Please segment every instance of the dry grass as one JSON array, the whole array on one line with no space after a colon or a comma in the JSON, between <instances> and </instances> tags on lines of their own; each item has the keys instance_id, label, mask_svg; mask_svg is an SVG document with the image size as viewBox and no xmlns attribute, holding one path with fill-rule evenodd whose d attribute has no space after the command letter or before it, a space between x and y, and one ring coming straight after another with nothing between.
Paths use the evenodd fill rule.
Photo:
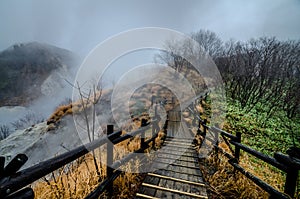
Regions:
<instances>
[{"instance_id":1,"label":"dry grass","mask_svg":"<svg viewBox=\"0 0 300 199\"><path fill-rule=\"evenodd\" d=\"M282 192L284 191L285 175L283 172L278 169L277 169L269 164L266 163L253 157L252 157L245 153L242 153L242 157L240 163L241 167L242 166L250 172L264 181L272 186L278 190Z\"/></svg>"},{"instance_id":2,"label":"dry grass","mask_svg":"<svg viewBox=\"0 0 300 199\"><path fill-rule=\"evenodd\" d=\"M49 179L45 179L42 181L38 182L34 185L34 189L36 198L79 198L83 198L96 188L99 183L106 177L106 165L97 158L98 165L100 165L100 175L99 177L96 171L92 156L92 154L89 154L83 157L82 157L80 161L77 161L70 164L48 176ZM127 171L119 177L114 181L114 192L115 198L128 198L132 197L135 192L137 188L137 184L141 181L142 176L137 173L138 166L139 162L136 160L128 164L123 169ZM124 156L124 154L119 150L115 153L115 157ZM101 152L102 160L106 160L105 153ZM101 196L101 198L107 198L104 192Z\"/></svg>"},{"instance_id":3,"label":"dry grass","mask_svg":"<svg viewBox=\"0 0 300 199\"><path fill-rule=\"evenodd\" d=\"M106 145L105 145L94 151L99 169L100 175L97 174L92 153L90 153L71 163L47 176L47 177L37 182L33 185L36 198L72 198L76 199L83 198L97 187L97 186L106 176ZM141 182L144 175L138 173L140 164L139 160L133 160L122 167L125 172L114 181L114 196L111 198L132 198L138 188L138 186ZM114 146L114 160L118 160L130 153L140 148L140 136L135 137L124 141ZM125 128L135 130L141 125L141 118L149 119L149 115L145 114L139 118L135 118L132 126ZM156 144L159 145L164 135L161 131L156 139ZM107 198L107 195L103 194L102 193L101 198ZM124 130L121 134L127 134Z\"/></svg>"},{"instance_id":4,"label":"dry grass","mask_svg":"<svg viewBox=\"0 0 300 199\"><path fill-rule=\"evenodd\" d=\"M221 155L219 155L218 159L212 157L207 160L206 167L213 167L205 173L206 180L209 184L209 189L211 193L211 198L230 198L234 199L239 198L250 198L248 199L257 198L267 198L270 196L262 190L251 181L243 175L233 169L231 165L227 162L227 158Z\"/></svg>"},{"instance_id":5,"label":"dry grass","mask_svg":"<svg viewBox=\"0 0 300 199\"><path fill-rule=\"evenodd\" d=\"M228 162L228 158L219 153L217 157L214 153L207 160L203 160L203 164L202 169L207 182L209 183L209 189L211 197L212 198L269 198L269 194L263 190L250 180L242 174L234 169ZM284 179L282 173L265 163L261 161L257 162L253 162L252 158L246 153L241 153L240 165L244 167L247 171L255 175L263 180L280 191L283 191ZM228 147L224 142L221 142L219 146L229 153Z\"/></svg>"},{"instance_id":6,"label":"dry grass","mask_svg":"<svg viewBox=\"0 0 300 199\"><path fill-rule=\"evenodd\" d=\"M34 184L33 186L36 198L83 198L96 188L98 184L104 180L106 176L106 144L98 149L84 156L47 176L47 178L42 179ZM127 172L122 173L114 182L114 194L113 198L132 198L141 182L144 175L138 173L140 164L141 164L139 160L133 160L122 166L122 170ZM62 105L57 108L47 121L47 124L56 125L65 116L83 112L84 108L88 108L92 106L92 102L88 99L81 102L74 102L67 105ZM114 161L119 160L126 156L128 154L140 148L140 137L138 136L131 139L128 139L118 144L114 145ZM151 120L148 113L144 113L136 117L132 118L130 122L123 127L122 135L135 130L141 126L141 119ZM136 103L137 99L142 101L146 106L150 106L150 98L142 94L135 93L133 97L138 98L132 102L132 107ZM159 131L159 134L155 141L155 147L159 147L163 143L164 133ZM165 89L160 86L156 86L157 93ZM144 88L146 94L151 87L150 86ZM160 97L169 94L169 91L163 93ZM98 173L95 164L94 157L95 157L98 168ZM145 151L149 152L152 147L152 143L150 143L150 148ZM107 195L103 194L102 193L101 198L107 198ZM146 136L150 137L151 131L150 129L149 132Z\"/></svg>"},{"instance_id":7,"label":"dry grass","mask_svg":"<svg viewBox=\"0 0 300 199\"><path fill-rule=\"evenodd\" d=\"M228 158L219 153L217 157L213 152L207 159L203 159L201 168L204 174L204 176L209 185L210 198L269 198L269 194L263 190L250 180L242 174L234 169L228 162ZM282 192L285 180L285 175L279 170L260 160L259 160L244 152L241 152L240 161L240 165L244 168L249 172L258 177L275 188ZM210 107L210 105L201 100L201 104L196 107L201 114L201 119L209 118L208 114ZM195 140L196 143L200 144L203 140L202 136L196 134L196 128L193 128L193 133L196 135ZM183 114L187 123L191 125L192 121L188 112L184 112ZM222 148L227 152L230 153L229 149L225 142L222 142L218 145ZM206 149L201 149L202 151ZM203 128L200 129L203 131ZM200 151L200 148L197 149ZM207 144L209 145L209 141Z\"/></svg>"},{"instance_id":8,"label":"dry grass","mask_svg":"<svg viewBox=\"0 0 300 199\"><path fill-rule=\"evenodd\" d=\"M95 170L91 153L74 162L54 172L42 181L38 182L34 185L34 190L36 198L82 198L90 192L95 188L98 182L99 178ZM100 170L104 177L107 174L102 166Z\"/></svg>"}]
</instances>

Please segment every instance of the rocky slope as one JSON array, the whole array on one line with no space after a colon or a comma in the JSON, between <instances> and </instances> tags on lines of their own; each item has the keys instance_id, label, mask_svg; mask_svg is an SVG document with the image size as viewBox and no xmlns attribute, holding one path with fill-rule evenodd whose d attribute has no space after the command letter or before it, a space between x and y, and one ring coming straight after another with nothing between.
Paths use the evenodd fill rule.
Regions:
<instances>
[{"instance_id":1,"label":"rocky slope","mask_svg":"<svg viewBox=\"0 0 300 199\"><path fill-rule=\"evenodd\" d=\"M57 108L57 111L52 114L59 118L53 123L42 122L22 130L18 130L11 134L5 139L0 141L0 156L4 156L6 160L6 164L15 156L20 153L26 154L29 158L26 164L21 168L25 168L33 165L39 162L56 156L83 144L89 142L87 133L84 127L86 124L80 112L75 113L77 114L60 114L61 110L65 107L69 107L68 113L72 113L72 108L76 108L75 105L71 106L63 105ZM107 92L102 96L103 100L97 106L97 110L99 109L102 111L97 111L97 120L102 124L106 123L110 120L111 116L109 109L111 92ZM95 136L98 137L100 132L99 126L96 126L97 132ZM82 125L81 127L75 125L74 120ZM75 103L79 105L81 103Z\"/></svg>"},{"instance_id":2,"label":"rocky slope","mask_svg":"<svg viewBox=\"0 0 300 199\"><path fill-rule=\"evenodd\" d=\"M35 42L20 44L16 44L0 53L0 106L23 106L43 95L42 96L52 95L55 90L64 86L63 78L68 78L69 75L74 67L79 64L79 59L70 51L46 44L43 44Z\"/></svg>"}]
</instances>

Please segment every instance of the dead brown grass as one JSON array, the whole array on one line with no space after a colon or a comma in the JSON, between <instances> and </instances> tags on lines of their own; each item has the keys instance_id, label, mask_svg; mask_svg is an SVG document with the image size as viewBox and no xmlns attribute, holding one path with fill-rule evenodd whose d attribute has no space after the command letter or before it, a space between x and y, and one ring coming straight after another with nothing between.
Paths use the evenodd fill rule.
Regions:
<instances>
[{"instance_id":1,"label":"dead brown grass","mask_svg":"<svg viewBox=\"0 0 300 199\"><path fill-rule=\"evenodd\" d=\"M201 168L204 174L205 179L209 185L210 198L230 198L234 199L239 198L269 198L269 194L263 190L250 180L242 174L234 169L228 162L228 158L219 153L217 157L213 152L207 159L203 159ZM285 175L277 169L264 162L253 157L244 152L241 152L240 161L240 165L244 168L249 172L263 180L272 186L282 192L285 180ZM200 114L202 119L209 118L207 114L210 112L210 105L205 102L206 101L201 101L201 104L196 107ZM199 145L203 140L202 136L196 134L196 128L193 128L192 132L196 135L195 142ZM191 125L192 120L188 112L184 112L183 114L187 123ZM227 146L225 142L222 142L218 145L222 148L227 152L230 153L229 147ZM203 131L203 128L200 129ZM200 151L200 148L197 149Z\"/></svg>"},{"instance_id":2,"label":"dead brown grass","mask_svg":"<svg viewBox=\"0 0 300 199\"><path fill-rule=\"evenodd\" d=\"M234 171L233 167L228 163L228 159L222 155L219 155L218 158L215 157L211 157L205 161L205 169L203 169L205 178L209 185L210 198L228 198L232 199L241 198L245 199L248 198L250 199L255 198L268 198L269 195L253 183L253 182L237 171Z\"/></svg>"},{"instance_id":3,"label":"dead brown grass","mask_svg":"<svg viewBox=\"0 0 300 199\"><path fill-rule=\"evenodd\" d=\"M250 180L242 174L234 169L228 162L228 158L219 153L217 157L214 153L207 160L203 160L203 164L202 169L204 173L206 180L209 184L209 187L211 198L269 198L269 194L263 190ZM247 171L255 175L274 187L283 192L283 186L284 178L280 172L265 163L259 162L253 162L250 157L247 153L241 153L240 165L244 167ZM228 147L224 142L221 142L219 146L229 153Z\"/></svg>"},{"instance_id":4,"label":"dead brown grass","mask_svg":"<svg viewBox=\"0 0 300 199\"><path fill-rule=\"evenodd\" d=\"M46 199L51 198L72 198L76 199L83 198L97 187L97 186L106 176L106 147L105 145L94 151L99 169L100 175L97 174L92 153L90 153L58 170L49 175L45 178L37 182L33 185L36 198ZM111 198L132 198L137 190L138 186L141 182L143 175L138 173L140 163L139 160L133 160L121 168L126 171L114 181L114 196ZM140 148L140 138L137 136L132 139L128 139L114 146L114 160L118 160L130 153ZM141 118L149 119L149 115L145 114L140 118L136 119L131 129L137 129L141 124ZM156 144L159 145L164 135L161 131L156 139ZM107 198L108 195L102 194L100 198ZM121 134L127 134L124 130Z\"/></svg>"},{"instance_id":5,"label":"dead brown grass","mask_svg":"<svg viewBox=\"0 0 300 199\"><path fill-rule=\"evenodd\" d=\"M98 186L98 184L106 178L106 146L103 146L92 153L90 153L58 170L49 175L44 179L36 182L33 186L36 198L46 199L51 198L72 198L76 199L83 198ZM143 175L138 173L138 169L140 164L139 160L132 160L130 163L125 165L122 169L126 171L114 181L114 194L113 198L132 198L141 182ZM87 100L82 102L76 102L66 105L62 105L57 108L47 121L47 124L51 124L54 125L61 120L64 116L77 113L82 112L84 108L88 108L92 105L90 101ZM140 148L140 139L138 136L124 141L114 146L114 160L119 160L128 154ZM151 120L148 113L147 113L132 119L133 125L126 126L122 134L133 131L141 126L141 119ZM161 86L157 85L152 91L160 97L165 97L171 95L169 91L165 91ZM165 136L163 132L159 132L158 136L155 140L155 147L160 147ZM150 98L144 95L139 96L136 93L134 97L141 99L146 106L150 106ZM98 175L95 165L93 154L95 155L96 160L99 170L100 175ZM173 107L167 104L166 110L172 109ZM107 198L106 194L102 194L99 198ZM150 143L150 148L152 148L152 143ZM152 133L148 133L149 137ZM149 148L146 152L149 152Z\"/></svg>"}]
</instances>

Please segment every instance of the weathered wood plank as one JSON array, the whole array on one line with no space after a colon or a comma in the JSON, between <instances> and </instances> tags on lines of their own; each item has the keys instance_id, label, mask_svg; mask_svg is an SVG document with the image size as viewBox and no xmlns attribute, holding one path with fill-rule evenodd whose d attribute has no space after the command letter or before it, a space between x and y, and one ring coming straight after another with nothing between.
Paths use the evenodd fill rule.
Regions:
<instances>
[{"instance_id":1,"label":"weathered wood plank","mask_svg":"<svg viewBox=\"0 0 300 199\"><path fill-rule=\"evenodd\" d=\"M175 178L167 176L157 174L153 173L148 173L149 176L154 176L154 177L166 179L174 181L181 182L183 183L196 185L201 186L205 186L205 184L203 183L199 183L190 181L177 178Z\"/></svg>"},{"instance_id":2,"label":"weathered wood plank","mask_svg":"<svg viewBox=\"0 0 300 199\"><path fill-rule=\"evenodd\" d=\"M207 198L206 186L203 179L202 173L200 169L199 164L198 157L191 138L179 138L172 134L176 138L167 137L165 142L162 146L162 148L155 152L153 155L152 167L154 171L147 174L147 176L142 184L142 186L139 191L139 195L136 197L145 198L149 198L153 197L158 198ZM141 195L145 194L145 197L141 197Z\"/></svg>"},{"instance_id":3,"label":"weathered wood plank","mask_svg":"<svg viewBox=\"0 0 300 199\"><path fill-rule=\"evenodd\" d=\"M148 184L146 183L142 183L142 186L153 188L164 191L169 192L177 193L180 194L190 196L197 198L208 199L208 197L206 196L196 194L187 192L174 189L170 188L162 187L155 185Z\"/></svg>"}]
</instances>

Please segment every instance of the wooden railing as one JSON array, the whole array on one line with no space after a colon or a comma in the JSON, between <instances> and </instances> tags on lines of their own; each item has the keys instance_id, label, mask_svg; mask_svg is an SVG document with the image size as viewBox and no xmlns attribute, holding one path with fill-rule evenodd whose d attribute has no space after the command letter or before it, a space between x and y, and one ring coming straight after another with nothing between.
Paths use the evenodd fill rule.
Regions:
<instances>
[{"instance_id":1,"label":"wooden railing","mask_svg":"<svg viewBox=\"0 0 300 199\"><path fill-rule=\"evenodd\" d=\"M194 105L187 108L194 116L193 124L198 124L197 134L201 136L209 141L213 144L216 155L220 152L224 154L229 160L228 161L234 168L243 174L264 190L270 194L270 198L287 198L294 197L297 185L298 175L300 168L300 162L299 158L300 152L299 148L292 147L287 151L287 155L277 152L274 153L274 157L269 156L265 154L255 150L241 143L241 133L237 131L236 135L231 134L216 127L208 126L207 121L200 118L200 114L197 110ZM263 161L273 166L286 173L286 176L284 188L284 194L251 173L245 170L239 163L241 150L242 150ZM229 148L231 154L227 152L219 146L219 141L220 135ZM212 137L205 136L210 133ZM232 149L232 145L234 146L234 150Z\"/></svg>"},{"instance_id":2,"label":"wooden railing","mask_svg":"<svg viewBox=\"0 0 300 199\"><path fill-rule=\"evenodd\" d=\"M98 198L98 196L107 190L111 196L113 190L112 183L123 171L117 169L123 165L137 156L137 153L143 153L149 146L152 141L154 145L155 138L158 136L159 130L159 123L158 119L154 119L150 124L146 120L142 119L141 127L137 130L121 136L122 131L114 132L113 125L107 125L107 136L98 139L55 157L39 163L26 169L19 171L23 164L24 165L28 158L25 154L19 154L4 168L5 158L0 156L0 198L8 199L17 198L34 198L34 193L32 189L33 188L25 187L54 171L72 162L86 154L107 143L107 176L91 193L86 196L87 199ZM136 136L140 136L140 148L117 161L113 162L113 147L114 145ZM146 140L144 133L152 128L152 136ZM168 127L165 123L164 128Z\"/></svg>"}]
</instances>

